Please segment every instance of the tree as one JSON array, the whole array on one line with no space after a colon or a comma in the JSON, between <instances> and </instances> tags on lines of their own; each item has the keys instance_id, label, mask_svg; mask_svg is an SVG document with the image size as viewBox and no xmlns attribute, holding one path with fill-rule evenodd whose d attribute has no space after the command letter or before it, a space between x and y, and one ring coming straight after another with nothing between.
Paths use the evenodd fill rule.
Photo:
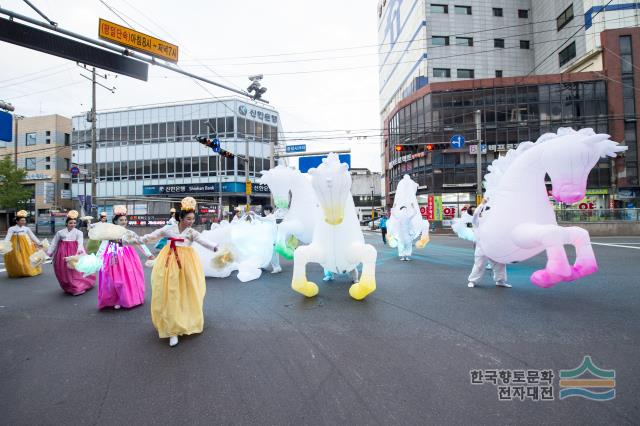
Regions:
<instances>
[{"instance_id":1,"label":"tree","mask_svg":"<svg viewBox=\"0 0 640 426\"><path fill-rule=\"evenodd\" d=\"M0 162L0 209L6 209L21 208L33 195L31 190L25 188L23 184L26 176L26 171L15 167L10 155L6 155Z\"/></svg>"}]
</instances>

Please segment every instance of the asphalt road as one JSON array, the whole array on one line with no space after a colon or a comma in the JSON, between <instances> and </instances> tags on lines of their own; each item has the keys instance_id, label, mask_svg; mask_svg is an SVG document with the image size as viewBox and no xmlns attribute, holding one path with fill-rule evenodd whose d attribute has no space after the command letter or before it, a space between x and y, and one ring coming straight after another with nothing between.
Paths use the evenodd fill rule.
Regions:
<instances>
[{"instance_id":1,"label":"asphalt road","mask_svg":"<svg viewBox=\"0 0 640 426\"><path fill-rule=\"evenodd\" d=\"M530 273L544 265L543 256L508 268L512 289L495 288L488 274L480 287L468 289L465 281L472 264L472 245L453 237L437 237L409 263L399 262L390 248L380 246L378 234L366 236L378 248L377 291L360 303L349 298L347 277L323 284L320 266L310 265L309 277L320 284L320 295L310 300L290 290L291 263L283 262L284 272L244 284L234 279L207 279L204 334L185 338L174 349L158 338L150 322L148 285L145 305L128 311L97 310L97 290L78 297L66 296L58 286L51 265L37 278L9 279L0 271L0 423L9 425L68 424L245 424L270 425L335 424L639 424L640 416L640 238L594 238L600 273L577 282L561 284L551 289L538 289L527 280ZM470 370L566 370L577 368L586 354L602 369L615 370L615 399L603 402L574 397L560 400L558 376L552 380L554 401L500 401L494 384L471 385Z\"/></svg>"}]
</instances>

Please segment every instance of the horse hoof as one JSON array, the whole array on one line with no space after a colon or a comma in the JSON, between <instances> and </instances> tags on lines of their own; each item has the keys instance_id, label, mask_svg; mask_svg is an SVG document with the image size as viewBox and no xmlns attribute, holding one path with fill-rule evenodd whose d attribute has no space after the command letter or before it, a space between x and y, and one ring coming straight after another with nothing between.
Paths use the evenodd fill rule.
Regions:
<instances>
[{"instance_id":1,"label":"horse hoof","mask_svg":"<svg viewBox=\"0 0 640 426\"><path fill-rule=\"evenodd\" d=\"M364 298L375 290L375 282L372 287L365 282L361 281L354 284L349 288L349 293L352 298L356 300L363 300Z\"/></svg>"},{"instance_id":2,"label":"horse hoof","mask_svg":"<svg viewBox=\"0 0 640 426\"><path fill-rule=\"evenodd\" d=\"M573 281L586 276L598 272L598 266L594 263L592 264L577 264L572 266L572 273L570 278L565 281Z\"/></svg>"},{"instance_id":3,"label":"horse hoof","mask_svg":"<svg viewBox=\"0 0 640 426\"><path fill-rule=\"evenodd\" d=\"M317 285L315 283L308 281L299 280L292 283L292 289L298 292L306 297L313 297L317 295L319 290Z\"/></svg>"},{"instance_id":4,"label":"horse hoof","mask_svg":"<svg viewBox=\"0 0 640 426\"><path fill-rule=\"evenodd\" d=\"M562 278L556 275L549 273L547 270L543 269L534 272L530 278L531 282L538 287L543 288L549 288L553 286L562 281Z\"/></svg>"}]
</instances>

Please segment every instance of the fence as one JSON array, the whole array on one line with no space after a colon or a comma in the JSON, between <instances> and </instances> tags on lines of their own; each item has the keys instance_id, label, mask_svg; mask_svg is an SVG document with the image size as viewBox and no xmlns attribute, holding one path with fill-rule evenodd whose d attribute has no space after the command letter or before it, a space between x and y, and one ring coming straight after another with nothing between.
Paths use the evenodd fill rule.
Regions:
<instances>
[{"instance_id":1,"label":"fence","mask_svg":"<svg viewBox=\"0 0 640 426\"><path fill-rule=\"evenodd\" d=\"M558 222L613 222L617 221L626 222L640 222L640 209L634 208L627 209L593 209L589 210L573 209L556 210L556 215Z\"/></svg>"}]
</instances>

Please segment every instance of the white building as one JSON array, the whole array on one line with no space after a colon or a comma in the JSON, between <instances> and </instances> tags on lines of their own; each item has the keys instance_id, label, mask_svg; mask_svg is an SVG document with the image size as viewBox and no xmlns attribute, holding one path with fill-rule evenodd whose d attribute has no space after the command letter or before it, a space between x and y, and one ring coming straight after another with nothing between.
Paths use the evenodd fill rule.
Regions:
<instances>
[{"instance_id":1,"label":"white building","mask_svg":"<svg viewBox=\"0 0 640 426\"><path fill-rule=\"evenodd\" d=\"M640 26L640 3L626 0L614 0L605 7L608 1L588 0L544 0L542 1L532 1L533 30L535 34L535 46L534 50L536 74L551 74L563 72L602 71L602 49L600 35L603 30Z\"/></svg>"},{"instance_id":2,"label":"white building","mask_svg":"<svg viewBox=\"0 0 640 426\"><path fill-rule=\"evenodd\" d=\"M522 75L533 69L531 0L466 0L453 2L445 0L426 2L418 0L382 0L378 7L379 24L378 31L379 47L380 103L382 116L387 115L397 102L429 83L452 80Z\"/></svg>"},{"instance_id":3,"label":"white building","mask_svg":"<svg viewBox=\"0 0 640 426\"><path fill-rule=\"evenodd\" d=\"M352 180L351 192L353 197L358 217L361 222L371 220L372 212L374 209L378 218L382 208L381 185L381 173L376 172L372 172L368 169L364 168L351 168L350 172Z\"/></svg>"},{"instance_id":4,"label":"white building","mask_svg":"<svg viewBox=\"0 0 640 426\"><path fill-rule=\"evenodd\" d=\"M380 117L385 117L401 99L405 98L429 83L455 80L521 76L529 74L553 74L566 71L587 71L602 70L600 35L602 30L636 26L640 24L640 3L624 0L583 0L435 0L427 2L419 0L380 0L378 5L379 75Z\"/></svg>"},{"instance_id":5,"label":"white building","mask_svg":"<svg viewBox=\"0 0 640 426\"><path fill-rule=\"evenodd\" d=\"M278 133L282 131L279 113L267 105L256 105L237 98L226 98L214 101L140 107L101 112L97 116L98 137L97 154L98 179L97 198L128 197L179 197L189 195L214 202L218 200L219 182L222 188L225 210L245 202L245 164L241 158L222 158L195 140L197 136L215 137L206 122L214 126L223 149L244 157L248 153L248 178L253 183L263 170L269 169L271 153L278 140ZM73 129L72 136L73 163L90 170L91 158L91 123L83 116L75 116L72 120ZM253 184L252 204L268 203L268 187ZM73 194L83 194L84 186L82 178L73 180Z\"/></svg>"}]
</instances>

